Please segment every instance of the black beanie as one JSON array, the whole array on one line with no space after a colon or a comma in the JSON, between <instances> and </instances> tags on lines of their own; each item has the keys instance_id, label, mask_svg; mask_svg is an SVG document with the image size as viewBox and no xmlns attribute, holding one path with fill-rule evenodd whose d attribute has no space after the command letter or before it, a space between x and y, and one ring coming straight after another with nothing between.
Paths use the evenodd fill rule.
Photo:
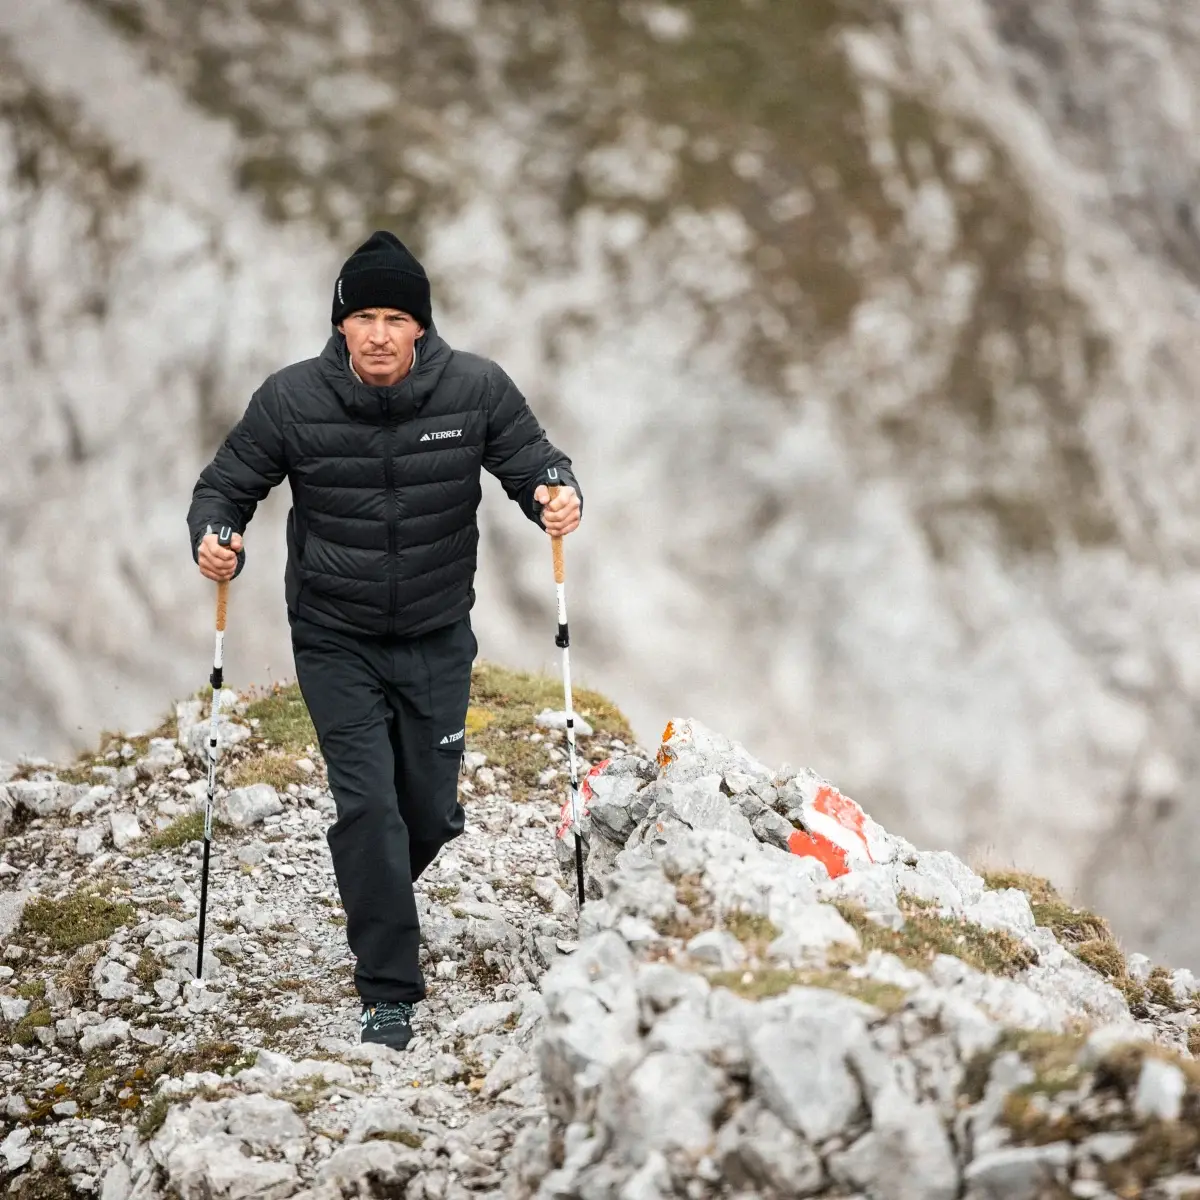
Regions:
<instances>
[{"instance_id":1,"label":"black beanie","mask_svg":"<svg viewBox=\"0 0 1200 1200\"><path fill-rule=\"evenodd\" d=\"M430 285L424 269L398 238L386 231L377 231L345 262L336 284L332 309L332 323L337 326L351 313L367 308L382 307L400 310L409 314L425 329L432 323Z\"/></svg>"}]
</instances>

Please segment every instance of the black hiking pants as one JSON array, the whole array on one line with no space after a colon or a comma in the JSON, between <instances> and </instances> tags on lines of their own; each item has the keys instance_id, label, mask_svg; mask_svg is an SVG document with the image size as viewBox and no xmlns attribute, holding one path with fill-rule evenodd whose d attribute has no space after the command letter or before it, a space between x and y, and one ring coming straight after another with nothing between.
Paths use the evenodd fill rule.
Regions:
<instances>
[{"instance_id":1,"label":"black hiking pants","mask_svg":"<svg viewBox=\"0 0 1200 1200\"><path fill-rule=\"evenodd\" d=\"M347 923L348 945L357 959L355 982L364 1001L420 1001L426 994L419 962L420 931L412 884L445 844L463 831L465 815L457 796L472 665L478 646L468 618L413 638L356 637L294 617L290 621L299 687L314 722L338 815L327 836Z\"/></svg>"}]
</instances>

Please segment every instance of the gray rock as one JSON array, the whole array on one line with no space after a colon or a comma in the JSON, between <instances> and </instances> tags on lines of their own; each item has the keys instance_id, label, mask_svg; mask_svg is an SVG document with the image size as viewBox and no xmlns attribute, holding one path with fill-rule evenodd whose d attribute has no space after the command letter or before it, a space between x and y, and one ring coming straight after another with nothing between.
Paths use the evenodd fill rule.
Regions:
<instances>
[{"instance_id":1,"label":"gray rock","mask_svg":"<svg viewBox=\"0 0 1200 1200\"><path fill-rule=\"evenodd\" d=\"M552 913L559 916L564 916L574 912L576 903L551 876L536 876L533 881L533 887L536 894L549 906Z\"/></svg>"},{"instance_id":2,"label":"gray rock","mask_svg":"<svg viewBox=\"0 0 1200 1200\"><path fill-rule=\"evenodd\" d=\"M746 950L735 936L727 931L712 929L697 935L688 942L686 947L688 956L697 962L716 967L721 970L732 970L746 960Z\"/></svg>"},{"instance_id":3,"label":"gray rock","mask_svg":"<svg viewBox=\"0 0 1200 1200\"><path fill-rule=\"evenodd\" d=\"M59 1152L59 1162L68 1174L86 1173L94 1175L99 1169L99 1163L95 1155L87 1147L69 1145Z\"/></svg>"},{"instance_id":4,"label":"gray rock","mask_svg":"<svg viewBox=\"0 0 1200 1200\"><path fill-rule=\"evenodd\" d=\"M130 1027L128 1022L120 1018L112 1017L84 1030L79 1043L80 1051L86 1056L95 1050L109 1047L128 1040L130 1036Z\"/></svg>"},{"instance_id":5,"label":"gray rock","mask_svg":"<svg viewBox=\"0 0 1200 1200\"><path fill-rule=\"evenodd\" d=\"M860 945L859 935L834 906L828 904L792 902L783 911L783 915L778 917L783 931L768 947L768 955L773 961L791 963L798 966L837 945L856 948Z\"/></svg>"},{"instance_id":6,"label":"gray rock","mask_svg":"<svg viewBox=\"0 0 1200 1200\"><path fill-rule=\"evenodd\" d=\"M380 1133L389 1134L403 1133L418 1138L418 1124L412 1113L393 1100L378 1098L369 1100L355 1111L346 1139L348 1144L361 1143Z\"/></svg>"},{"instance_id":7,"label":"gray rock","mask_svg":"<svg viewBox=\"0 0 1200 1200\"><path fill-rule=\"evenodd\" d=\"M32 1149L28 1144L30 1137L30 1130L28 1125L12 1129L0 1144L0 1154L4 1157L8 1172L15 1174L28 1164L32 1157Z\"/></svg>"},{"instance_id":8,"label":"gray rock","mask_svg":"<svg viewBox=\"0 0 1200 1200\"><path fill-rule=\"evenodd\" d=\"M545 709L536 715L534 719L536 725L542 729L565 731L567 727L567 713L562 710L555 710ZM577 713L574 713L574 728L577 736L586 737L592 736L594 732L593 728L588 721Z\"/></svg>"},{"instance_id":9,"label":"gray rock","mask_svg":"<svg viewBox=\"0 0 1200 1200\"><path fill-rule=\"evenodd\" d=\"M668 782L658 788L657 803L660 810L674 817L692 830L719 830L747 840L756 840L750 824L737 808L731 805L729 799L720 789L721 779L720 774L710 774L683 782Z\"/></svg>"},{"instance_id":10,"label":"gray rock","mask_svg":"<svg viewBox=\"0 0 1200 1200\"><path fill-rule=\"evenodd\" d=\"M6 1022L11 1024L21 1020L26 1016L30 1008L30 1001L23 998L0 996L0 1014Z\"/></svg>"},{"instance_id":11,"label":"gray rock","mask_svg":"<svg viewBox=\"0 0 1200 1200\"><path fill-rule=\"evenodd\" d=\"M480 1092L481 1097L487 1099L497 1096L506 1091L521 1080L533 1075L537 1069L537 1062L531 1054L519 1046L514 1045L505 1050L488 1072Z\"/></svg>"},{"instance_id":12,"label":"gray rock","mask_svg":"<svg viewBox=\"0 0 1200 1200\"><path fill-rule=\"evenodd\" d=\"M698 1054L673 1051L652 1051L628 1074L614 1073L607 1082L598 1100L598 1114L618 1146L638 1163L653 1151L696 1153L704 1151L713 1139L713 1118L722 1104L722 1074Z\"/></svg>"},{"instance_id":13,"label":"gray rock","mask_svg":"<svg viewBox=\"0 0 1200 1200\"><path fill-rule=\"evenodd\" d=\"M20 923L26 903L30 897L28 892L0 892L0 941L7 939L15 930Z\"/></svg>"},{"instance_id":14,"label":"gray rock","mask_svg":"<svg viewBox=\"0 0 1200 1200\"><path fill-rule=\"evenodd\" d=\"M788 851L790 844L790 839L795 831L794 826L787 819L764 805L763 810L751 819L752 833L760 841ZM747 815L744 806L739 806L743 815Z\"/></svg>"},{"instance_id":15,"label":"gray rock","mask_svg":"<svg viewBox=\"0 0 1200 1200\"><path fill-rule=\"evenodd\" d=\"M37 817L47 817L68 811L89 789L87 785L77 785L56 781L42 781L26 780L9 782L0 789L6 793L13 806L22 808Z\"/></svg>"},{"instance_id":16,"label":"gray rock","mask_svg":"<svg viewBox=\"0 0 1200 1200\"><path fill-rule=\"evenodd\" d=\"M183 754L175 740L160 738L152 738L149 743L147 755L138 760L135 768L140 778L153 779L165 774L183 761Z\"/></svg>"},{"instance_id":17,"label":"gray rock","mask_svg":"<svg viewBox=\"0 0 1200 1200\"><path fill-rule=\"evenodd\" d=\"M275 789L270 784L260 783L246 787L234 789L224 796L217 799L214 806L215 814L218 819L238 829L244 829L261 822L264 818L281 813L284 807Z\"/></svg>"},{"instance_id":18,"label":"gray rock","mask_svg":"<svg viewBox=\"0 0 1200 1200\"><path fill-rule=\"evenodd\" d=\"M294 1194L298 1180L296 1167L286 1162L269 1162L245 1155L239 1138L217 1132L193 1141L179 1141L166 1152L159 1147L160 1138L156 1136L152 1148L165 1173L167 1185L184 1200L206 1200L210 1197L249 1198L256 1200L280 1200Z\"/></svg>"},{"instance_id":19,"label":"gray rock","mask_svg":"<svg viewBox=\"0 0 1200 1200\"><path fill-rule=\"evenodd\" d=\"M1148 1056L1143 1061L1133 1101L1134 1112L1142 1120L1157 1119L1170 1122L1177 1121L1181 1115L1183 1101L1187 1088L1187 1081L1181 1069L1176 1065Z\"/></svg>"},{"instance_id":20,"label":"gray rock","mask_svg":"<svg viewBox=\"0 0 1200 1200\"><path fill-rule=\"evenodd\" d=\"M610 774L606 772L591 780L592 797L587 804L591 817L601 835L622 846L633 831L637 822L631 808L642 782L637 776Z\"/></svg>"},{"instance_id":21,"label":"gray rock","mask_svg":"<svg viewBox=\"0 0 1200 1200\"><path fill-rule=\"evenodd\" d=\"M110 828L114 845L117 850L123 850L142 836L142 830L135 814L127 811L114 811L110 816Z\"/></svg>"},{"instance_id":22,"label":"gray rock","mask_svg":"<svg viewBox=\"0 0 1200 1200\"><path fill-rule=\"evenodd\" d=\"M1079 1145L1078 1154L1080 1158L1091 1158L1106 1164L1111 1164L1127 1157L1132 1152L1138 1141L1138 1134L1127 1131L1114 1132L1095 1134L1087 1138Z\"/></svg>"},{"instance_id":23,"label":"gray rock","mask_svg":"<svg viewBox=\"0 0 1200 1200\"><path fill-rule=\"evenodd\" d=\"M503 1029L510 1022L515 1023L520 1011L518 1004L506 1001L499 1001L476 1006L462 1013L451 1025L451 1031L467 1037L473 1037Z\"/></svg>"},{"instance_id":24,"label":"gray rock","mask_svg":"<svg viewBox=\"0 0 1200 1200\"><path fill-rule=\"evenodd\" d=\"M752 1081L770 1109L791 1128L811 1142L819 1142L840 1132L859 1110L862 1100L856 1076L848 1068L847 1058L852 1046L866 1040L866 1027L858 1014L833 1000L824 1013L814 1008L793 1015L786 1009L777 1009L779 1017L764 1022L748 1037L748 1049Z\"/></svg>"},{"instance_id":25,"label":"gray rock","mask_svg":"<svg viewBox=\"0 0 1200 1200\"><path fill-rule=\"evenodd\" d=\"M820 1159L812 1149L770 1111L755 1100L744 1105L722 1128L717 1139L715 1155L723 1175L733 1187L741 1189L762 1188L780 1196L802 1196L814 1194L824 1185L824 1173Z\"/></svg>"},{"instance_id":26,"label":"gray rock","mask_svg":"<svg viewBox=\"0 0 1200 1200\"><path fill-rule=\"evenodd\" d=\"M1139 953L1132 953L1127 956L1127 972L1136 982L1146 983L1155 965L1147 955Z\"/></svg>"},{"instance_id":27,"label":"gray rock","mask_svg":"<svg viewBox=\"0 0 1200 1200\"><path fill-rule=\"evenodd\" d=\"M102 848L104 837L104 830L102 826L94 825L81 828L76 839L75 852L79 855L85 857L91 857L97 854Z\"/></svg>"},{"instance_id":28,"label":"gray rock","mask_svg":"<svg viewBox=\"0 0 1200 1200\"><path fill-rule=\"evenodd\" d=\"M930 1103L916 1103L895 1084L891 1083L882 1089L872 1102L872 1133L879 1158L879 1167L871 1183L873 1191L882 1200L951 1200L959 1194L959 1172L954 1152L937 1110Z\"/></svg>"},{"instance_id":29,"label":"gray rock","mask_svg":"<svg viewBox=\"0 0 1200 1200\"><path fill-rule=\"evenodd\" d=\"M1037 1200L1043 1188L1054 1182L1059 1174L1068 1168L1072 1157L1072 1146L1065 1141L1042 1146L1005 1148L980 1155L966 1167L964 1178L969 1189L983 1200Z\"/></svg>"},{"instance_id":30,"label":"gray rock","mask_svg":"<svg viewBox=\"0 0 1200 1200\"><path fill-rule=\"evenodd\" d=\"M1034 931L1036 922L1026 893L1018 889L985 890L976 900L966 906L964 915L967 920L986 929L1001 930L1021 939Z\"/></svg>"},{"instance_id":31,"label":"gray rock","mask_svg":"<svg viewBox=\"0 0 1200 1200\"><path fill-rule=\"evenodd\" d=\"M390 1141L372 1141L360 1145L346 1146L336 1151L317 1168L316 1183L338 1188L341 1195L376 1196L383 1187L395 1189L404 1187L421 1169L422 1162L419 1152Z\"/></svg>"}]
</instances>

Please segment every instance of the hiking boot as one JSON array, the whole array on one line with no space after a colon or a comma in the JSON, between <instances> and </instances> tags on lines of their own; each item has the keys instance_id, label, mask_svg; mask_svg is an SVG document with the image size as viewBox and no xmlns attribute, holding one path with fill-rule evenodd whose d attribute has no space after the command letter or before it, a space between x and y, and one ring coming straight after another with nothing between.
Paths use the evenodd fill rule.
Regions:
<instances>
[{"instance_id":1,"label":"hiking boot","mask_svg":"<svg viewBox=\"0 0 1200 1200\"><path fill-rule=\"evenodd\" d=\"M361 1017L361 1042L382 1044L397 1050L404 1050L412 1037L411 1021L414 1011L414 1005L403 1002L381 1002L370 1004L364 1002Z\"/></svg>"}]
</instances>

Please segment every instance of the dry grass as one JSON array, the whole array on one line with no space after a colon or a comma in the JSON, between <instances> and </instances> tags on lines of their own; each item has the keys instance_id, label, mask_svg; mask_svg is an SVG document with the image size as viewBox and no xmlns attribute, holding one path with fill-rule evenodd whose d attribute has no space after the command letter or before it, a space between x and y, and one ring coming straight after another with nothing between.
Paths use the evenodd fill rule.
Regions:
<instances>
[{"instance_id":1,"label":"dry grass","mask_svg":"<svg viewBox=\"0 0 1200 1200\"><path fill-rule=\"evenodd\" d=\"M1036 952L1005 931L984 929L970 922L940 915L932 905L903 893L899 901L906 922L900 930L893 930L872 921L860 905L847 901L839 901L836 906L842 915L860 935L863 951L880 950L894 954L910 966L925 970L939 954L953 955L978 970L987 974L1012 977L1036 962Z\"/></svg>"},{"instance_id":2,"label":"dry grass","mask_svg":"<svg viewBox=\"0 0 1200 1200\"><path fill-rule=\"evenodd\" d=\"M270 750L264 750L241 758L225 772L224 781L229 788L239 788L261 783L269 784L279 792L286 791L289 784L303 784L309 778L296 766L295 759L291 754Z\"/></svg>"},{"instance_id":3,"label":"dry grass","mask_svg":"<svg viewBox=\"0 0 1200 1200\"><path fill-rule=\"evenodd\" d=\"M528 736L537 730L533 718L544 709L561 709L564 701L561 679L515 671L488 663L477 663L472 673L471 702L467 718L467 747L487 754L489 765L507 770L513 800L520 803L537 785L538 776L553 763L548 752L551 741L531 742ZM618 738L632 745L633 736L625 716L600 694L584 688L572 692L576 712L588 720L597 738ZM578 739L584 763L599 756L588 754L589 738Z\"/></svg>"},{"instance_id":4,"label":"dry grass","mask_svg":"<svg viewBox=\"0 0 1200 1200\"><path fill-rule=\"evenodd\" d=\"M1146 999L1146 989L1128 974L1126 958L1107 921L1092 911L1068 904L1047 879L1028 873L1007 869L981 872L987 886L994 889L1017 888L1027 894L1037 924L1050 929L1059 941L1078 958L1110 981L1124 996L1131 1009L1141 1009Z\"/></svg>"},{"instance_id":5,"label":"dry grass","mask_svg":"<svg viewBox=\"0 0 1200 1200\"><path fill-rule=\"evenodd\" d=\"M795 987L807 987L827 990L859 1000L890 1014L902 1008L906 1001L906 992L896 986L850 975L847 971L831 969L789 969L763 968L712 973L706 976L712 986L724 988L746 999L761 1000L783 994Z\"/></svg>"}]
</instances>

